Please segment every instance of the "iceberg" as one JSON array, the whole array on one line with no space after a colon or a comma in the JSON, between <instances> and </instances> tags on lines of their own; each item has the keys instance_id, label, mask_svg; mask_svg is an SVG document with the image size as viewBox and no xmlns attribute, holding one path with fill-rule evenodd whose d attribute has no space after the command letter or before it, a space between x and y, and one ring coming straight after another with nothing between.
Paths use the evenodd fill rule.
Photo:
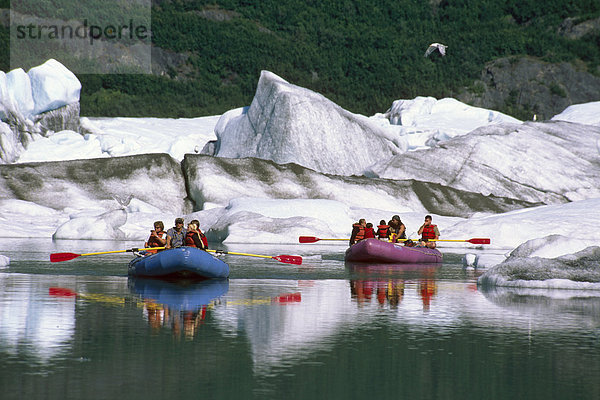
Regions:
<instances>
[{"instance_id":1,"label":"iceberg","mask_svg":"<svg viewBox=\"0 0 600 400\"><path fill-rule=\"evenodd\" d=\"M485 272L478 280L478 285L485 287L500 286L505 287L538 288L554 289L558 288L575 289L600 289L600 246L591 246L572 254L567 254L552 258L533 256L540 246L540 242L556 242L557 238L552 236L537 240L535 243L526 242L513 250L507 259Z\"/></svg>"},{"instance_id":2,"label":"iceberg","mask_svg":"<svg viewBox=\"0 0 600 400\"><path fill-rule=\"evenodd\" d=\"M80 96L81 84L75 75L63 65L54 59L50 59L43 64L32 68L28 71L28 75L31 82L31 91L35 104L32 114L39 114L59 108L79 101Z\"/></svg>"},{"instance_id":3,"label":"iceberg","mask_svg":"<svg viewBox=\"0 0 600 400\"><path fill-rule=\"evenodd\" d=\"M254 98L250 107L235 115L227 114L223 116L226 120L218 123L216 131L217 141L208 148L214 148L212 155L231 158L254 157L271 160L279 164L295 163L320 172L345 175L362 174L366 168L382 159L386 159L407 150L407 143L401 136L394 136L367 117L349 112L321 95L310 90L293 85L274 74L267 71L262 71Z\"/></svg>"},{"instance_id":4,"label":"iceberg","mask_svg":"<svg viewBox=\"0 0 600 400\"><path fill-rule=\"evenodd\" d=\"M596 143L600 138L600 127L556 121L543 123L500 124L481 127L469 133L440 143L435 147L406 153L381 162L372 168L371 175L395 180L410 179L436 183L462 190L497 196L515 198L530 202L542 202L546 204L554 204L600 197L600 168Z\"/></svg>"}]
</instances>

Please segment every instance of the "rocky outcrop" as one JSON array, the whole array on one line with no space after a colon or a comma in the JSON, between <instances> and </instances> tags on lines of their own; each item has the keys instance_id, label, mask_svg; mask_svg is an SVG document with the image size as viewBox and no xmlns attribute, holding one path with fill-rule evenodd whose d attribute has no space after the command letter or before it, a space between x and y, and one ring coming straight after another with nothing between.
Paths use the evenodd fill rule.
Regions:
<instances>
[{"instance_id":1,"label":"rocky outcrop","mask_svg":"<svg viewBox=\"0 0 600 400\"><path fill-rule=\"evenodd\" d=\"M472 88L458 96L460 100L475 106L491 109L497 109L526 120L536 119L545 120L561 112L567 107L574 104L600 100L600 78L582 70L578 70L574 65L567 63L551 64L527 57L525 58L505 58L496 60L487 64L482 73L480 80L476 81Z\"/></svg>"}]
</instances>

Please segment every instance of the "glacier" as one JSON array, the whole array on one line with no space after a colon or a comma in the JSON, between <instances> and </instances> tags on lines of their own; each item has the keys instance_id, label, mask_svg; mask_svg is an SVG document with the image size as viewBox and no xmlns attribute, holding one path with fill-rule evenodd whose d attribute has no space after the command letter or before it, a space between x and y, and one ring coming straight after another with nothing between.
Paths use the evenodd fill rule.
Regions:
<instances>
[{"instance_id":1,"label":"glacier","mask_svg":"<svg viewBox=\"0 0 600 400\"><path fill-rule=\"evenodd\" d=\"M154 220L161 219L168 228L176 216L199 219L210 240L227 243L296 243L299 235L348 238L352 222L362 217L374 223L399 213L413 237L425 213L431 213L445 238L491 237L493 256L473 244L444 244L465 253L465 263L478 268L491 268L507 259L528 262L540 257L551 260L592 248L600 243L600 235L591 230L581 239L581 220L596 227L600 218L592 210L600 209L600 128L596 118L600 113L600 102L572 106L550 121L523 122L494 111L474 108L452 99L419 98L395 101L387 112L368 117L350 113L319 94L294 85L269 72L262 71L253 104L217 116L181 119L135 118L76 118L78 128L68 124L77 113L78 90L73 81L66 82L57 114L41 113L66 129L51 131L37 116L16 127L6 122L0 122L0 151L5 164L0 166L0 219L12 237L52 237L56 239L81 239L144 240ZM11 106L13 118L19 119L32 103L16 107L0 74L2 104ZM524 246L511 257L498 253ZM50 73L65 76L65 72L57 69Z\"/></svg>"}]
</instances>

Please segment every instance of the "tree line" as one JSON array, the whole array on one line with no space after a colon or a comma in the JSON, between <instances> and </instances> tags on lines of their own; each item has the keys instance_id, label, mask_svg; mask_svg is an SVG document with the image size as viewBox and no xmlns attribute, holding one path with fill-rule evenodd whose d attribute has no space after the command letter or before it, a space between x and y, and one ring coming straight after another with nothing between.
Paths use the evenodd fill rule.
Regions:
<instances>
[{"instance_id":1,"label":"tree line","mask_svg":"<svg viewBox=\"0 0 600 400\"><path fill-rule=\"evenodd\" d=\"M600 29L592 30L582 38L572 39L560 34L560 28L567 17L577 22L600 17L600 3L596 0L551 0L544 2L533 0L432 0L427 2L411 0L208 0L157 0L152 5L152 41L155 46L188 56L185 65L173 68L165 75L82 75L81 114L89 116L137 116L186 117L220 114L229 109L250 104L261 70L269 70L294 84L317 91L348 110L368 115L387 110L393 100L421 95L441 98L455 95L462 90L478 90L473 85L488 61L507 56L530 56L549 62L573 62L593 73L600 74ZM434 41L448 45L447 56L423 57L427 46ZM8 49L5 40L9 32L0 28L0 53L7 55ZM6 56L0 62L6 66Z\"/></svg>"}]
</instances>

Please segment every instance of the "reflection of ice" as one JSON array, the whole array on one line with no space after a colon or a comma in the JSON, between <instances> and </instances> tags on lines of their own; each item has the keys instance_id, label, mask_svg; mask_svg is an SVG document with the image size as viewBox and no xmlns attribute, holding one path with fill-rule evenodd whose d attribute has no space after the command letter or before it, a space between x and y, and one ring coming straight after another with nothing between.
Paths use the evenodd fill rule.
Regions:
<instances>
[{"instance_id":1,"label":"reflection of ice","mask_svg":"<svg viewBox=\"0 0 600 400\"><path fill-rule=\"evenodd\" d=\"M302 287L295 281L275 281L272 286L261 281L265 294L258 297L262 299L288 291L296 290L302 292L301 301L274 306L268 303L246 301L249 307L227 306L227 302L215 308L214 315L224 329L234 334L245 333L250 343L256 374L268 373L269 368L282 364L301 353L308 355L312 347L319 346L329 337L338 333L346 323L352 323L355 319L356 308L351 302L348 282L344 280L319 280ZM236 280L235 285L231 283L228 298L247 299L257 298L257 293L252 293L253 289L260 284L253 281Z\"/></svg>"},{"instance_id":2,"label":"reflection of ice","mask_svg":"<svg viewBox=\"0 0 600 400\"><path fill-rule=\"evenodd\" d=\"M600 291L589 297L581 291L576 292L542 290L530 293L497 290L483 293L477 287L475 282L468 283L443 281L415 276L402 279L397 276L388 279L380 276L349 282L345 280L293 281L231 280L229 292L215 308L213 314L217 323L231 336L244 335L248 339L256 375L267 375L277 368L322 351L339 341L339 337L360 327L383 323L409 330L430 330L439 335L449 335L463 329L466 325L492 332L512 329L533 334L540 332L561 332L597 327L600 322L600 316L594 311L600 307ZM268 301L258 301L278 293L295 290L301 292L301 302L280 306ZM402 280L402 296L393 304L388 297L384 302L375 294L378 289L400 284ZM358 283L373 290L371 295L360 298L352 285Z\"/></svg>"},{"instance_id":3,"label":"reflection of ice","mask_svg":"<svg viewBox=\"0 0 600 400\"><path fill-rule=\"evenodd\" d=\"M48 287L27 275L0 274L0 348L10 353L16 353L24 345L30 355L45 363L63 351L69 341L73 338L75 326L75 303L70 299L54 299L48 302Z\"/></svg>"},{"instance_id":4,"label":"reflection of ice","mask_svg":"<svg viewBox=\"0 0 600 400\"><path fill-rule=\"evenodd\" d=\"M532 321L538 329L562 331L568 329L576 330L589 328L594 329L600 325L600 315L597 311L600 307L600 291L594 290L537 289L529 288L513 288L498 287L482 290L485 297L495 305L502 309L502 314L509 316L503 323L505 323L511 319L528 318ZM563 317L557 320L558 315Z\"/></svg>"}]
</instances>

